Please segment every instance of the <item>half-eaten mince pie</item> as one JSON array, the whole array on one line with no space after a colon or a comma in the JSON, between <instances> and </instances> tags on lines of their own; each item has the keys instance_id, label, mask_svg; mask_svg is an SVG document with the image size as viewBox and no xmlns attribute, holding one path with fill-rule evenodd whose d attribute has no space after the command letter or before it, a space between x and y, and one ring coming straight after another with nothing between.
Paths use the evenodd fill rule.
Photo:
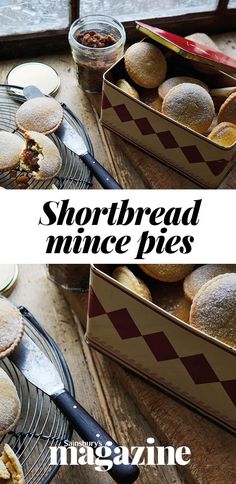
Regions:
<instances>
[{"instance_id":1,"label":"half-eaten mince pie","mask_svg":"<svg viewBox=\"0 0 236 484\"><path fill-rule=\"evenodd\" d=\"M45 180L50 179L57 175L60 170L62 166L62 160L59 152L56 146L49 138L42 134L34 131L30 131L25 133L26 145L20 156L20 169L22 172L26 171L32 177L39 180Z\"/></svg>"},{"instance_id":2,"label":"half-eaten mince pie","mask_svg":"<svg viewBox=\"0 0 236 484\"><path fill-rule=\"evenodd\" d=\"M12 449L8 444L4 444L4 449L2 455L0 459L0 484L24 484L25 482L23 471L22 467L16 455Z\"/></svg>"}]
</instances>

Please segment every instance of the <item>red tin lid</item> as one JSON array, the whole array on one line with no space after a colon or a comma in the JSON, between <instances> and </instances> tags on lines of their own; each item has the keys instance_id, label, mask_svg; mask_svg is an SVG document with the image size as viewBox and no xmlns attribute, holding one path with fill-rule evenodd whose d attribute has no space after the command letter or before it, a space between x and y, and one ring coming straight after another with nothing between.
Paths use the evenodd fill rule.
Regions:
<instances>
[{"instance_id":1,"label":"red tin lid","mask_svg":"<svg viewBox=\"0 0 236 484\"><path fill-rule=\"evenodd\" d=\"M137 29L154 40L186 58L202 63L207 64L222 71L227 73L236 74L236 60L219 51L214 50L204 45L158 28L149 25L142 22L136 22Z\"/></svg>"}]
</instances>

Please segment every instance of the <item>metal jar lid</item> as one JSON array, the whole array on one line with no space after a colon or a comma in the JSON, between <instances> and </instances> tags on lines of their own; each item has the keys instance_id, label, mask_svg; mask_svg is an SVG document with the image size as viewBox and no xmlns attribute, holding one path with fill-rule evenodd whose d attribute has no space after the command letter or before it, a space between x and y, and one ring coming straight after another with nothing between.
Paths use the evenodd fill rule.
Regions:
<instances>
[{"instance_id":1,"label":"metal jar lid","mask_svg":"<svg viewBox=\"0 0 236 484\"><path fill-rule=\"evenodd\" d=\"M18 269L17 265L11 264L0 264L0 294L6 296L10 294L14 287L17 279L18 273Z\"/></svg>"},{"instance_id":2,"label":"metal jar lid","mask_svg":"<svg viewBox=\"0 0 236 484\"><path fill-rule=\"evenodd\" d=\"M50 66L46 64L37 62L28 62L19 65L15 67L8 73L7 78L7 84L14 86L25 87L29 85L34 85L40 89L45 95L56 95L59 89L60 85L60 78L57 72ZM18 90L13 90L18 94Z\"/></svg>"}]
</instances>

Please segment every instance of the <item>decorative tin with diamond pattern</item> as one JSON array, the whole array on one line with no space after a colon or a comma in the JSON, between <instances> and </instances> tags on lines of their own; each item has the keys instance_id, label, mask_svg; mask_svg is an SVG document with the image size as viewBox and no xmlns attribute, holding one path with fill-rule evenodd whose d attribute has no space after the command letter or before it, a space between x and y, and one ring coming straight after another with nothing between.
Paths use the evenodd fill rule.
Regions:
<instances>
[{"instance_id":1,"label":"decorative tin with diamond pattern","mask_svg":"<svg viewBox=\"0 0 236 484\"><path fill-rule=\"evenodd\" d=\"M232 431L236 432L236 351L208 336L176 318L152 303L142 298L123 286L97 267L92 267L91 272L88 315L88 322L86 338L88 343L109 356L172 394Z\"/></svg>"},{"instance_id":2,"label":"decorative tin with diamond pattern","mask_svg":"<svg viewBox=\"0 0 236 484\"><path fill-rule=\"evenodd\" d=\"M216 188L228 173L236 160L236 143L229 147L222 147L206 137L182 125L131 96L115 85L114 80L125 76L124 59L121 59L104 74L101 119L103 125L120 135L127 140L141 148L146 152L155 157L199 183L202 187Z\"/></svg>"}]
</instances>

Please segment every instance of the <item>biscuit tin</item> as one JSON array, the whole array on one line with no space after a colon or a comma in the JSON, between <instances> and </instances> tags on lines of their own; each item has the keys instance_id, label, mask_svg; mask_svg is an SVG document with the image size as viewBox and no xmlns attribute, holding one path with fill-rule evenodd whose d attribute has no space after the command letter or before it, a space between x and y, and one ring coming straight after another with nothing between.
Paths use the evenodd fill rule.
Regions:
<instances>
[{"instance_id":1,"label":"biscuit tin","mask_svg":"<svg viewBox=\"0 0 236 484\"><path fill-rule=\"evenodd\" d=\"M205 136L190 129L171 119L123 91L115 85L116 81L121 78L127 78L124 65L124 58L122 58L104 74L101 116L102 124L151 155L197 182L201 187L216 188L229 172L236 160L236 143L229 147L223 147L210 140ZM196 59L196 55L191 55L179 47L171 45L170 40L165 38L165 42L159 37L159 42L169 48L171 57L181 54L182 61L189 65L189 72L184 71L184 75L199 77L198 73L194 72L191 62ZM236 70L234 66L225 66L224 74L222 68L223 62L227 57L222 54L218 56L219 66L219 73L230 76L230 83L235 82L231 74ZM209 61L210 49L206 49L204 63L208 62L212 65L216 66L216 61ZM209 82L213 82L213 75ZM149 41L154 42L153 37Z\"/></svg>"},{"instance_id":2,"label":"biscuit tin","mask_svg":"<svg viewBox=\"0 0 236 484\"><path fill-rule=\"evenodd\" d=\"M148 301L122 285L110 276L113 266L91 266L87 330L86 339L89 344L118 362L189 405L233 432L236 430L236 351L222 343L181 321L153 303Z\"/></svg>"}]
</instances>

